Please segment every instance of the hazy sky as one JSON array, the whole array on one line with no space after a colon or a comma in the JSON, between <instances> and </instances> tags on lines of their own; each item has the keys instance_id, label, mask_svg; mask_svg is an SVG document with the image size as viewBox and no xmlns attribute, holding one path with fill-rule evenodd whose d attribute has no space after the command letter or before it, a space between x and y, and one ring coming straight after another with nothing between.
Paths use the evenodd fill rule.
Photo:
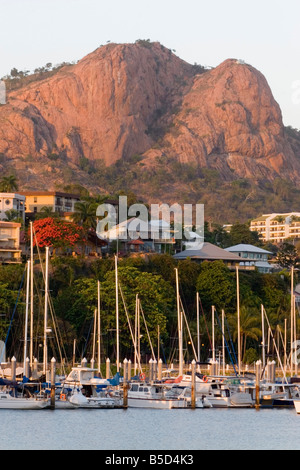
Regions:
<instances>
[{"instance_id":1,"label":"hazy sky","mask_svg":"<svg viewBox=\"0 0 300 470\"><path fill-rule=\"evenodd\" d=\"M176 51L176 55L187 62L215 66L228 58L237 58L245 60L263 73L268 81L274 96L282 109L284 124L300 129L300 59L299 55L300 33L300 0L253 0L248 2L240 0L104 0L0 0L0 77L6 75L13 67L30 71L49 62L57 64L63 61L77 60L108 41L120 43L134 42L138 39L148 39L159 42L165 46Z\"/></svg>"}]
</instances>

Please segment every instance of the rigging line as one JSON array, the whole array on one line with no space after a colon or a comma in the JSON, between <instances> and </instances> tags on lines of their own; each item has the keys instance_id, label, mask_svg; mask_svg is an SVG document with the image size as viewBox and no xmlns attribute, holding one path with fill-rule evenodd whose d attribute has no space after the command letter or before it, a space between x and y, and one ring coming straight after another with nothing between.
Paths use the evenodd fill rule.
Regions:
<instances>
[{"instance_id":1,"label":"rigging line","mask_svg":"<svg viewBox=\"0 0 300 470\"><path fill-rule=\"evenodd\" d=\"M56 321L54 315L54 313L53 302L49 291L48 295L50 310L51 315L54 328L54 332L56 337L57 345L60 357L63 370L65 373L65 369L64 365L62 352L61 347L60 345L63 344L61 336L59 340L58 333L59 329L57 328ZM43 277L44 283L45 281L45 275L41 258L41 256L35 230L33 226L33 231L35 239L39 258L41 265L41 269ZM65 357L67 357L65 349L64 351Z\"/></svg>"},{"instance_id":2,"label":"rigging line","mask_svg":"<svg viewBox=\"0 0 300 470\"><path fill-rule=\"evenodd\" d=\"M140 301L140 307L144 322L148 338L150 346L152 352L153 360L156 360L156 358L153 347L149 332L145 318L143 310L141 303Z\"/></svg>"},{"instance_id":3,"label":"rigging line","mask_svg":"<svg viewBox=\"0 0 300 470\"><path fill-rule=\"evenodd\" d=\"M271 330L271 328L266 312L264 307L263 306L263 311L267 321L269 329L270 329L270 333L273 341L274 348L275 348L278 359L278 361L280 365L283 375L284 379L285 379L286 383L288 383L286 375L283 367L282 364L280 357L273 334Z\"/></svg>"},{"instance_id":4,"label":"rigging line","mask_svg":"<svg viewBox=\"0 0 300 470\"><path fill-rule=\"evenodd\" d=\"M226 314L225 316L225 321L228 333L230 340L230 342L232 349L235 360L235 361L236 366L238 362L237 359L234 346L230 333L228 322L227 323Z\"/></svg>"},{"instance_id":5,"label":"rigging line","mask_svg":"<svg viewBox=\"0 0 300 470\"><path fill-rule=\"evenodd\" d=\"M200 296L199 294L199 299L202 315L203 315L205 324L208 337L210 345L211 351L212 349L212 343L211 338L210 336L208 327L205 314L203 308Z\"/></svg>"},{"instance_id":6,"label":"rigging line","mask_svg":"<svg viewBox=\"0 0 300 470\"><path fill-rule=\"evenodd\" d=\"M83 358L85 353L87 350L87 343L88 345L90 335L94 321L93 317L90 322L89 330L88 331L88 335L87 333L85 344L81 354L81 358Z\"/></svg>"},{"instance_id":7,"label":"rigging line","mask_svg":"<svg viewBox=\"0 0 300 470\"><path fill-rule=\"evenodd\" d=\"M180 301L183 312L184 317L188 331L190 340L192 345L192 349L193 349L195 359L197 362L197 355L192 338L189 326L187 320L184 308L182 302L181 298L180 296Z\"/></svg>"},{"instance_id":8,"label":"rigging line","mask_svg":"<svg viewBox=\"0 0 300 470\"><path fill-rule=\"evenodd\" d=\"M235 365L232 359L232 358L228 344L226 339L225 334L222 329L219 317L216 310L215 309L215 314L216 314L219 326L222 334L224 338L225 344L230 358L234 371L237 377L238 374L235 368Z\"/></svg>"},{"instance_id":9,"label":"rigging line","mask_svg":"<svg viewBox=\"0 0 300 470\"><path fill-rule=\"evenodd\" d=\"M136 351L137 351L136 342L135 344L134 336L132 331L132 327L130 321L127 308L123 294L123 292L120 283L119 284L119 288L121 295L125 311L129 328L130 330L132 340L134 347L134 349L137 355L139 369L142 374L142 370L140 362L140 358Z\"/></svg>"},{"instance_id":10,"label":"rigging line","mask_svg":"<svg viewBox=\"0 0 300 470\"><path fill-rule=\"evenodd\" d=\"M14 308L12 316L10 322L8 330L5 341L5 349L7 344L7 343L10 332L12 325L13 319L16 312L17 307L21 291L22 288L26 270L26 265L25 267L21 281L19 288L17 297ZM1 363L3 358L4 352L4 347L0 358L0 363Z\"/></svg>"}]
</instances>

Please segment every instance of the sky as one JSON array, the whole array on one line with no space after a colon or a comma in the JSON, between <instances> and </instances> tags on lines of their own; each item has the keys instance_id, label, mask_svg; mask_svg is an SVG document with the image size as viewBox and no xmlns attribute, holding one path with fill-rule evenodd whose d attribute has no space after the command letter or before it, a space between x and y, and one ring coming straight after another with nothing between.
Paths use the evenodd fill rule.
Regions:
<instances>
[{"instance_id":1,"label":"sky","mask_svg":"<svg viewBox=\"0 0 300 470\"><path fill-rule=\"evenodd\" d=\"M0 77L7 75L15 67L19 70L33 70L50 62L54 65L66 61L77 61L108 41L118 43L133 43L140 38L158 42L174 51L177 56L191 64L197 63L208 66L216 66L228 58L243 59L264 74L282 111L284 124L300 129L300 59L299 55L300 33L300 0L253 0L249 2L238 0L96 0L0 0Z\"/></svg>"}]
</instances>

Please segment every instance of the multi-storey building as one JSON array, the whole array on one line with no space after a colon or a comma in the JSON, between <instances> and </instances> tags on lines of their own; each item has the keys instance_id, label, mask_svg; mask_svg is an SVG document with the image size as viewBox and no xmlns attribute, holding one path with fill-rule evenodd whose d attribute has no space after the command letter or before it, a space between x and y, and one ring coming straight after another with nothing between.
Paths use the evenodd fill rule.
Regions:
<instances>
[{"instance_id":1,"label":"multi-storey building","mask_svg":"<svg viewBox=\"0 0 300 470\"><path fill-rule=\"evenodd\" d=\"M22 263L21 256L22 251L20 247L20 232L21 224L19 223L0 221L0 264Z\"/></svg>"},{"instance_id":2,"label":"multi-storey building","mask_svg":"<svg viewBox=\"0 0 300 470\"><path fill-rule=\"evenodd\" d=\"M244 267L245 268L253 266L260 272L265 273L269 273L273 271L273 267L268 261L269 257L273 256L272 252L268 251L252 245L248 244L239 244L225 249L228 251L236 254L244 260L240 263L240 267Z\"/></svg>"},{"instance_id":3,"label":"multi-storey building","mask_svg":"<svg viewBox=\"0 0 300 470\"><path fill-rule=\"evenodd\" d=\"M250 228L251 231L256 231L260 234L262 241L269 241L272 243L279 243L289 238L295 239L300 238L300 212L292 212L281 214L279 213L265 214L251 221Z\"/></svg>"},{"instance_id":4,"label":"multi-storey building","mask_svg":"<svg viewBox=\"0 0 300 470\"><path fill-rule=\"evenodd\" d=\"M76 202L80 201L80 196L78 195L61 192L33 191L25 191L21 193L26 199L26 213L37 213L41 211L44 207L48 207L52 208L53 212L63 213L74 212L74 206Z\"/></svg>"},{"instance_id":5,"label":"multi-storey building","mask_svg":"<svg viewBox=\"0 0 300 470\"><path fill-rule=\"evenodd\" d=\"M3 220L7 218L7 216L6 212L11 211L15 211L19 217L25 220L25 196L20 194L14 193L12 193L0 192L0 220Z\"/></svg>"}]
</instances>

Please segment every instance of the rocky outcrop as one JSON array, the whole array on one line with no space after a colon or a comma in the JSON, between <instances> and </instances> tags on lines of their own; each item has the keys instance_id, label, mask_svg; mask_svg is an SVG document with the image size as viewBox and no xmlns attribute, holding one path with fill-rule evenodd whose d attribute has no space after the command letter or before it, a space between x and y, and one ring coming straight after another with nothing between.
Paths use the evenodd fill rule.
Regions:
<instances>
[{"instance_id":1,"label":"rocky outcrop","mask_svg":"<svg viewBox=\"0 0 300 470\"><path fill-rule=\"evenodd\" d=\"M297 184L300 179L300 165L297 156L297 143L292 148L285 134L280 110L263 75L253 67L233 59L227 60L214 69L205 71L201 68L186 63L160 44L138 41L134 44L109 44L98 49L85 57L75 65L62 68L53 76L10 93L6 105L0 107L0 153L12 161L38 158L40 167L48 165L47 157L54 155L64 160L66 166L72 163L72 172L82 158L109 166L121 159L130 159L137 154L142 156L145 169L156 165L157 159L173 159L199 167L205 167L217 169L225 181L236 178L273 179L277 176L292 180Z\"/></svg>"},{"instance_id":2,"label":"rocky outcrop","mask_svg":"<svg viewBox=\"0 0 300 470\"><path fill-rule=\"evenodd\" d=\"M65 153L72 161L77 161L83 156L90 160L103 160L107 166L122 158L127 158L137 153L142 153L151 147L153 140L147 131L154 123L160 115L173 108L178 102L183 89L182 83L192 77L192 68L159 44L137 44L131 45L109 45L98 49L73 66L63 68L55 76L11 93L8 100L8 104L0 109L0 152L10 156L30 155L34 156L51 154L53 151Z\"/></svg>"},{"instance_id":3,"label":"rocky outcrop","mask_svg":"<svg viewBox=\"0 0 300 470\"><path fill-rule=\"evenodd\" d=\"M175 158L184 163L190 163L202 167L214 168L218 170L225 180L237 177L259 179L272 179L277 176L299 181L299 162L285 135L280 108L273 98L272 93L263 75L251 66L230 58L210 72L195 77L192 87L184 96L180 110L173 120L172 127L165 135L159 150L150 150L146 153L153 161L157 157Z\"/></svg>"}]
</instances>

